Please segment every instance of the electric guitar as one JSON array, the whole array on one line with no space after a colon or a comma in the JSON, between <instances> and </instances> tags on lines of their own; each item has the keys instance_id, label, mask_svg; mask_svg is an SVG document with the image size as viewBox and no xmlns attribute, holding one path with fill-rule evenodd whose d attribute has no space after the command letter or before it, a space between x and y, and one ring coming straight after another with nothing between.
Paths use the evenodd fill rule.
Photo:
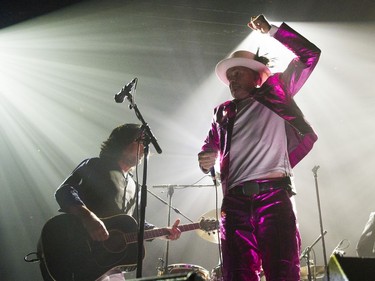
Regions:
<instances>
[{"instance_id":1,"label":"electric guitar","mask_svg":"<svg viewBox=\"0 0 375 281\"><path fill-rule=\"evenodd\" d=\"M138 244L138 225L134 218L128 215L123 214L101 219L104 223L109 233L109 239L100 242L92 240L78 218L70 214L61 214L50 219L43 227L40 240L40 251L42 256L42 260L51 278L58 281L93 281L95 280L111 269L118 268L125 271L131 271L135 269L137 264ZM177 226L182 232L200 229L208 232L218 229L218 222L215 220L208 220L203 218L200 222ZM169 234L167 228L159 228L144 231L144 240L148 240L159 237L165 236ZM143 259L146 251L143 248Z\"/></svg>"}]
</instances>

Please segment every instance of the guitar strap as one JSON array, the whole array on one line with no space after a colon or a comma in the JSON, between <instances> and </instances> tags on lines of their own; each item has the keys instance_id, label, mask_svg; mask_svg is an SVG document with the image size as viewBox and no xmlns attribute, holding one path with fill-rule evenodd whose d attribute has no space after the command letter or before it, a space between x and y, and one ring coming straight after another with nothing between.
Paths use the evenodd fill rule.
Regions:
<instances>
[{"instance_id":1,"label":"guitar strap","mask_svg":"<svg viewBox=\"0 0 375 281\"><path fill-rule=\"evenodd\" d=\"M132 197L134 198L129 198L127 203L126 197L127 189L129 186L129 175L132 179L133 177L133 176L129 171L125 177L125 184L123 197L122 204L122 212L126 214L128 214L128 213L131 209L135 203L136 201L136 196Z\"/></svg>"},{"instance_id":2,"label":"guitar strap","mask_svg":"<svg viewBox=\"0 0 375 281\"><path fill-rule=\"evenodd\" d=\"M125 213L126 196L126 194L128 184L128 180L129 174L128 172L127 175L125 177L125 183L123 196L122 205L122 212Z\"/></svg>"}]
</instances>

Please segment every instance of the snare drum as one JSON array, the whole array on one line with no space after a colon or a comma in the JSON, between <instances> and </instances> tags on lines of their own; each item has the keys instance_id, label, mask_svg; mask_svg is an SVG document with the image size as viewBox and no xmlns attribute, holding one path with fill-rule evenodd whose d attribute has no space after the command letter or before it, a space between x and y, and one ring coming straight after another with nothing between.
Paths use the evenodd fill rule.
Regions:
<instances>
[{"instance_id":1,"label":"snare drum","mask_svg":"<svg viewBox=\"0 0 375 281\"><path fill-rule=\"evenodd\" d=\"M200 266L191 264L185 264L179 263L181 264L172 264L167 267L168 273L171 274L186 273L190 272L194 272L199 276L205 281L209 281L210 280L210 276L209 271Z\"/></svg>"}]
</instances>

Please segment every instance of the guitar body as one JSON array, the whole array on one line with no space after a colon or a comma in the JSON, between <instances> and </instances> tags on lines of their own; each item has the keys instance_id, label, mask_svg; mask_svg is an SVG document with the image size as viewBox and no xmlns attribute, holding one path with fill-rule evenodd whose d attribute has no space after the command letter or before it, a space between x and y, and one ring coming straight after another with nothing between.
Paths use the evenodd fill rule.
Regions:
<instances>
[{"instance_id":1,"label":"guitar body","mask_svg":"<svg viewBox=\"0 0 375 281\"><path fill-rule=\"evenodd\" d=\"M138 246L136 237L130 242L125 237L124 233L132 232L136 235L138 229L136 221L131 217L127 215L119 215L102 219L110 234L109 239L102 242L98 242L92 241L80 220L73 215L67 214L63 214L54 217L47 221L42 230L40 242L40 248L44 264L51 278L58 281L94 281L108 271L115 268L121 268L121 270L130 271L135 269L137 262L137 252Z\"/></svg>"},{"instance_id":2,"label":"guitar body","mask_svg":"<svg viewBox=\"0 0 375 281\"><path fill-rule=\"evenodd\" d=\"M50 219L43 227L40 240L38 244L38 251L42 258L41 269L43 277L45 281L94 281L112 269L118 268L124 271L130 271L135 269L138 261L138 226L136 221L130 216L123 214L101 219L104 223L109 233L109 238L102 242L96 242L92 240L79 219L73 215L69 214L61 214ZM218 222L215 220L210 220L202 219L199 223L195 223L178 226L181 232L199 229L210 231L218 228ZM168 235L170 231L166 228L155 228L144 232L144 239L147 240ZM144 249L141 257L144 258Z\"/></svg>"}]
</instances>

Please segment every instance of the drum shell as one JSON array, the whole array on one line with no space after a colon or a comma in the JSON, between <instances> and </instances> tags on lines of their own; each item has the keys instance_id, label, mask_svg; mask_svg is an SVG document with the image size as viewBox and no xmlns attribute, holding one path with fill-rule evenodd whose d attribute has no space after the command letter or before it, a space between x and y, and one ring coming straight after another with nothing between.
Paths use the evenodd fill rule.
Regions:
<instances>
[{"instance_id":1,"label":"drum shell","mask_svg":"<svg viewBox=\"0 0 375 281\"><path fill-rule=\"evenodd\" d=\"M202 267L197 265L191 264L187 264L182 263L178 264L172 264L167 267L167 270L168 274L174 274L183 273L194 272L199 276L205 281L209 281L210 279L210 275L209 271Z\"/></svg>"},{"instance_id":2,"label":"drum shell","mask_svg":"<svg viewBox=\"0 0 375 281\"><path fill-rule=\"evenodd\" d=\"M222 272L221 265L219 264L211 270L210 279L210 281L224 281L222 274ZM260 276L260 281L266 281L265 278L263 270L262 269Z\"/></svg>"}]
</instances>

